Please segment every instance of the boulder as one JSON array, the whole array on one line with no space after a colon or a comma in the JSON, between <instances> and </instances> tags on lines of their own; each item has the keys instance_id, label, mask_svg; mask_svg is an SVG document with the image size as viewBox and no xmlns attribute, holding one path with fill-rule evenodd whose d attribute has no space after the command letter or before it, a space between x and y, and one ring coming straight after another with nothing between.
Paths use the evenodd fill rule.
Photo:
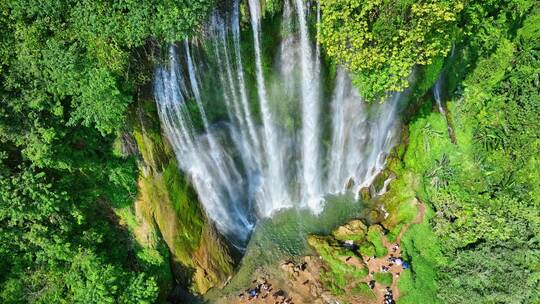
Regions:
<instances>
[{"instance_id":1,"label":"boulder","mask_svg":"<svg viewBox=\"0 0 540 304\"><path fill-rule=\"evenodd\" d=\"M364 239L367 231L367 227L362 221L358 220L352 220L344 225L339 227L332 232L333 237L336 239L343 242L351 240L356 242Z\"/></svg>"},{"instance_id":2,"label":"boulder","mask_svg":"<svg viewBox=\"0 0 540 304\"><path fill-rule=\"evenodd\" d=\"M355 183L353 178L350 178L347 183L346 188L347 191L351 190L354 186Z\"/></svg>"},{"instance_id":3,"label":"boulder","mask_svg":"<svg viewBox=\"0 0 540 304\"><path fill-rule=\"evenodd\" d=\"M372 183L374 190L375 193L379 193L383 188L384 187L384 183L389 176L389 172L387 170L383 170L377 174Z\"/></svg>"},{"instance_id":4,"label":"boulder","mask_svg":"<svg viewBox=\"0 0 540 304\"><path fill-rule=\"evenodd\" d=\"M364 187L360 189L358 195L363 201L368 201L372 198L370 189L368 188L370 187Z\"/></svg>"}]
</instances>

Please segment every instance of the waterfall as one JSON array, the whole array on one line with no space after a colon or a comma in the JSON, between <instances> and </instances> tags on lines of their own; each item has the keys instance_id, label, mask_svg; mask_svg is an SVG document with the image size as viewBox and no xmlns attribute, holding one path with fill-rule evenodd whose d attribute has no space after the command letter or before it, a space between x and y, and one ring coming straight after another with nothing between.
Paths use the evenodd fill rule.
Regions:
<instances>
[{"instance_id":1,"label":"waterfall","mask_svg":"<svg viewBox=\"0 0 540 304\"><path fill-rule=\"evenodd\" d=\"M340 67L337 72L336 84L332 104L332 143L329 157L328 190L332 193L340 193L351 179L358 181L357 169L363 160L362 149L354 144L355 142L362 146L366 146L367 134L358 130L367 130L367 119L364 106L358 93L351 84L344 69Z\"/></svg>"},{"instance_id":2,"label":"waterfall","mask_svg":"<svg viewBox=\"0 0 540 304\"><path fill-rule=\"evenodd\" d=\"M320 59L321 48L310 36L307 18L308 8L302 0L285 0L282 13L281 32L283 36L273 58L269 58L261 37L261 9L259 0L248 0L251 30L246 30L246 35L252 35L253 44L244 49L240 25L239 0L235 0L229 12L214 12L205 27L204 35L193 42L185 40L180 47L170 46L167 64L156 66L154 78L154 93L163 130L173 148L181 170L189 177L208 216L220 231L239 246L243 246L258 219L266 217L283 208L307 208L318 214L323 208L325 196L350 192L357 194L362 187L369 185L384 166L386 157L395 143L398 133L398 105L402 94L393 94L383 103L366 104L345 69L338 66L335 81L320 72L325 63ZM322 87L331 87L331 92L324 93ZM198 118L203 126L195 124ZM317 5L317 20L320 13Z\"/></svg>"},{"instance_id":3,"label":"waterfall","mask_svg":"<svg viewBox=\"0 0 540 304\"><path fill-rule=\"evenodd\" d=\"M441 72L441 74L437 80L433 88L433 94L439 111L443 116L447 116L444 108L442 104L442 95L441 95L443 79L443 75Z\"/></svg>"},{"instance_id":4,"label":"waterfall","mask_svg":"<svg viewBox=\"0 0 540 304\"><path fill-rule=\"evenodd\" d=\"M294 0L296 5L300 31L300 62L302 79L301 83L302 115L302 178L303 200L312 210L320 211L321 191L321 178L320 153L319 149L320 141L320 129L319 117L320 113L319 92L319 76L316 67L317 58L313 58L313 54L309 36L303 0Z\"/></svg>"},{"instance_id":5,"label":"waterfall","mask_svg":"<svg viewBox=\"0 0 540 304\"><path fill-rule=\"evenodd\" d=\"M225 149L219 144L210 129L202 103L194 68L189 49L186 44L186 55L191 88L199 108L205 126L206 136L196 136L189 112L186 107L188 93L185 87L185 80L180 71L176 47L171 47L169 53L169 69L158 68L155 74L154 87L155 97L158 104L158 111L165 133L170 141L173 148L179 164L183 170L189 173L201 201L210 217L216 221L216 226L226 234L233 235L240 240L245 240L253 225L249 219L247 212L243 209L241 204L222 204L228 201L239 201L242 193L242 179Z\"/></svg>"},{"instance_id":6,"label":"waterfall","mask_svg":"<svg viewBox=\"0 0 540 304\"><path fill-rule=\"evenodd\" d=\"M208 120L202 101L201 97L195 69L187 40L184 42L186 57L188 68L188 73L192 90L194 94L196 103L203 122L209 147L208 156L211 158L217 172L220 184L224 186L227 192L228 197L233 201L238 199L238 189L234 183L236 181L241 181L242 178L238 172L235 165L232 160L227 154L223 153L223 148L219 144L210 128Z\"/></svg>"},{"instance_id":7,"label":"waterfall","mask_svg":"<svg viewBox=\"0 0 540 304\"><path fill-rule=\"evenodd\" d=\"M397 132L397 106L402 94L395 94L388 100L381 104L366 105L343 68L338 68L335 88L332 103L332 142L329 154L328 181L326 192L331 193L341 193L346 190L347 186L353 186L354 191L357 195L361 188L369 185L384 166L386 157L395 143Z\"/></svg>"},{"instance_id":8,"label":"waterfall","mask_svg":"<svg viewBox=\"0 0 540 304\"><path fill-rule=\"evenodd\" d=\"M242 158L244 158L244 162L251 170L255 170L257 166L256 162L260 162L260 154L258 141L253 141L253 124L249 110L246 111L245 106L241 107L238 100L240 98L234 79L229 57L229 53L224 24L223 20L216 14L213 15L212 29L214 34L214 53L217 64L220 83L223 88L223 99L226 105L227 112L230 120L236 122L231 125L232 137L236 145L242 152ZM225 67L225 73L222 67Z\"/></svg>"},{"instance_id":9,"label":"waterfall","mask_svg":"<svg viewBox=\"0 0 540 304\"><path fill-rule=\"evenodd\" d=\"M285 183L286 180L283 167L284 163L283 153L278 144L278 131L275 126L268 99L262 66L260 36L260 20L261 16L259 0L249 0L250 13L254 43L256 70L257 89L261 110L264 134L264 143L267 161L267 169L264 177L266 185L261 191L262 195L270 197L269 203L261 207L261 211L264 215L268 215L275 209L290 206L291 203Z\"/></svg>"},{"instance_id":10,"label":"waterfall","mask_svg":"<svg viewBox=\"0 0 540 304\"><path fill-rule=\"evenodd\" d=\"M443 85L445 78L445 71L443 70L439 76L435 84L432 89L434 99L436 103L439 112L444 118L446 122L447 126L448 135L452 143L456 144L456 139L449 116L443 105ZM454 51L455 47L453 44L452 49L451 57L454 56Z\"/></svg>"},{"instance_id":11,"label":"waterfall","mask_svg":"<svg viewBox=\"0 0 540 304\"><path fill-rule=\"evenodd\" d=\"M237 79L239 86L241 102L251 141L254 147L257 160L260 164L261 151L260 153L260 145L254 123L252 114L248 104L248 100L241 54L240 49L240 29L239 6L239 0L235 0L233 7L233 10L231 22L231 26L233 35L234 49L234 54L236 59Z\"/></svg>"}]
</instances>

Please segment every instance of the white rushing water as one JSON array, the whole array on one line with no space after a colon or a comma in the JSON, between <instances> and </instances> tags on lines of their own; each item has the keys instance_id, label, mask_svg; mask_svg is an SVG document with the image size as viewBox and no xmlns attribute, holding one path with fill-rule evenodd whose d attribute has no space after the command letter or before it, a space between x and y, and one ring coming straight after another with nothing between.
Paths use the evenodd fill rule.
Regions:
<instances>
[{"instance_id":1,"label":"white rushing water","mask_svg":"<svg viewBox=\"0 0 540 304\"><path fill-rule=\"evenodd\" d=\"M442 84L444 80L443 78L443 74L441 72L441 74L437 80L433 88L433 93L439 112L445 117L446 113L442 103L442 94L441 96L442 88Z\"/></svg>"},{"instance_id":2,"label":"white rushing water","mask_svg":"<svg viewBox=\"0 0 540 304\"><path fill-rule=\"evenodd\" d=\"M304 0L294 0L296 5L296 11L298 15L298 20L300 32L300 56L301 78L302 130L302 179L303 201L311 208L317 212L321 209L322 192L321 185L320 145L320 124L319 120L320 110L319 91L320 89L319 72L316 67L318 58L314 58L306 19L304 4Z\"/></svg>"},{"instance_id":3,"label":"white rushing water","mask_svg":"<svg viewBox=\"0 0 540 304\"><path fill-rule=\"evenodd\" d=\"M261 189L261 196L269 203L259 206L260 212L264 215L270 215L273 210L290 206L291 201L287 190L286 179L284 171L284 152L281 148L278 138L279 135L275 125L275 121L271 112L262 66L261 49L261 44L260 40L261 30L260 22L261 16L261 9L259 0L249 0L250 13L254 44L257 88L261 111L264 135L263 141L267 164L264 176L265 180L265 184Z\"/></svg>"},{"instance_id":4,"label":"white rushing water","mask_svg":"<svg viewBox=\"0 0 540 304\"><path fill-rule=\"evenodd\" d=\"M324 75L320 58L320 49L314 38L310 37L307 19L308 5L302 0L284 0L281 40L273 58L263 56L264 47L261 37L261 9L259 0L248 0L251 29L252 43L248 53L242 46L238 0L233 3L231 12L215 12L206 27L205 36L194 42L184 41L181 48L170 46L168 64L155 68L154 91L162 127L173 148L180 167L191 180L208 216L222 233L242 243L246 241L257 220L284 208L307 208L318 214L323 208L325 195L351 191L357 194L362 187L369 185L384 166L386 158L398 135L397 108L401 94L392 95L385 103L365 104L346 71L338 67L335 80ZM325 95L322 89L324 82L334 82L333 91ZM245 62L249 63L250 70L246 70ZM320 13L317 5L317 20Z\"/></svg>"}]
</instances>

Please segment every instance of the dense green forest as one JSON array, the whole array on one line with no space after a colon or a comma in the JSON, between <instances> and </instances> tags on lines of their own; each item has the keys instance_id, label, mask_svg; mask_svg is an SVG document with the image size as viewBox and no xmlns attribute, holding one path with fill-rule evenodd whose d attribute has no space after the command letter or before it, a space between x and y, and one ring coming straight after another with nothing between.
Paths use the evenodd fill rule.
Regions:
<instances>
[{"instance_id":1,"label":"dense green forest","mask_svg":"<svg viewBox=\"0 0 540 304\"><path fill-rule=\"evenodd\" d=\"M399 287L403 295L398 303L540 303L540 4L533 0L476 1L470 0L413 1L409 0L321 0L320 42L328 59L346 66L354 76L353 82L369 102L377 102L389 91L411 90L401 145L395 148L388 168L397 174L387 201L408 195L417 197L428 206L426 219L404 235L403 250L416 269L400 278ZM197 34L202 23L218 4L210 0L129 1L7 0L0 2L0 259L0 303L163 303L171 289L169 274L162 274L170 251L179 255L195 250L203 229L201 222L181 217L188 230L200 234L181 242L179 250L159 248L159 253L144 255L118 211L132 206L142 189L153 183L137 184L141 169L138 158L123 150L119 142L126 133L135 132L135 140L142 141L133 122L134 113L152 107L142 103L164 46ZM434 111L430 88L443 76L446 116ZM186 182L172 172L175 161L163 163L165 183L184 186ZM204 281L185 288L197 292L218 285ZM231 272L228 258L217 255L218 268ZM264 1L269 14L280 9L279 1ZM200 209L179 207L180 211L202 217ZM192 200L191 196L171 190L182 201ZM154 130L154 140L159 141L159 131ZM176 280L191 285L190 278Z\"/></svg>"},{"instance_id":2,"label":"dense green forest","mask_svg":"<svg viewBox=\"0 0 540 304\"><path fill-rule=\"evenodd\" d=\"M138 90L151 79L153 54L159 44L182 39L193 33L212 6L212 1L9 1L0 2L0 162L0 229L1 281L0 303L152 303L157 299L158 287L154 278L146 273L149 263L133 258L132 242L126 230L119 226L113 208L132 204L136 196L137 167L133 158L126 158L113 147L114 139L126 125L127 107L136 99Z\"/></svg>"},{"instance_id":3,"label":"dense green forest","mask_svg":"<svg viewBox=\"0 0 540 304\"><path fill-rule=\"evenodd\" d=\"M420 1L412 4L408 1L358 1L322 1L323 13L327 10L332 17L322 22L322 41L333 55L358 73L356 83L370 97L375 98L387 90L408 86L404 79L415 64L423 66L419 73L421 81L415 84L413 92L423 92L423 82L432 86L442 71L446 88L447 110L446 117L433 111L431 96L412 101L420 107L408 120L408 131L402 147L400 161L392 168L400 177L391 193L397 197L405 195L410 188L415 189L417 197L430 204L431 214L424 224L414 227L405 237L405 252L417 267L411 275L400 279L399 285L404 294L398 303L540 303L540 259L540 189L538 164L540 152L540 132L537 127L540 116L540 8L536 1ZM447 123L453 129L449 135Z\"/></svg>"}]
</instances>

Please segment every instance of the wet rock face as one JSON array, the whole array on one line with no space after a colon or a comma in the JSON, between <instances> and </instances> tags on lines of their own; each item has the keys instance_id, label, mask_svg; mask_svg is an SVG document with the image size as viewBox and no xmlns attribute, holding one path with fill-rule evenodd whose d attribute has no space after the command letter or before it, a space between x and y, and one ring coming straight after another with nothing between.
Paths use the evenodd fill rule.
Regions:
<instances>
[{"instance_id":1,"label":"wet rock face","mask_svg":"<svg viewBox=\"0 0 540 304\"><path fill-rule=\"evenodd\" d=\"M372 192L373 190L372 196L380 195L381 194L387 191L388 181L390 181L396 178L396 174L391 171L387 169L386 169L384 170L383 170L377 175L373 181L372 186Z\"/></svg>"},{"instance_id":2,"label":"wet rock face","mask_svg":"<svg viewBox=\"0 0 540 304\"><path fill-rule=\"evenodd\" d=\"M374 186L374 190L377 192L378 192L383 188L384 182L388 177L389 174L388 174L387 170L382 170L375 178L373 181L372 185Z\"/></svg>"},{"instance_id":3,"label":"wet rock face","mask_svg":"<svg viewBox=\"0 0 540 304\"><path fill-rule=\"evenodd\" d=\"M364 187L360 189L358 196L364 201L369 201L372 197L370 189L370 187Z\"/></svg>"},{"instance_id":4,"label":"wet rock face","mask_svg":"<svg viewBox=\"0 0 540 304\"><path fill-rule=\"evenodd\" d=\"M347 191L351 190L354 186L354 179L352 178L350 178L347 183L346 188Z\"/></svg>"},{"instance_id":5,"label":"wet rock face","mask_svg":"<svg viewBox=\"0 0 540 304\"><path fill-rule=\"evenodd\" d=\"M144 211L136 214L137 222L146 224L153 229L137 238L141 246L145 246L144 242L140 241L145 239L145 235L151 233L161 236L171 255L171 266L175 281L187 290L192 290L202 294L213 287L221 287L233 271L233 261L225 242L206 217L202 209L195 193L188 180L179 169L174 156L166 139L162 136L154 103L149 101L139 101L131 116L133 142L129 143L129 148L139 159L138 164L142 173L139 179L137 208Z\"/></svg>"}]
</instances>

